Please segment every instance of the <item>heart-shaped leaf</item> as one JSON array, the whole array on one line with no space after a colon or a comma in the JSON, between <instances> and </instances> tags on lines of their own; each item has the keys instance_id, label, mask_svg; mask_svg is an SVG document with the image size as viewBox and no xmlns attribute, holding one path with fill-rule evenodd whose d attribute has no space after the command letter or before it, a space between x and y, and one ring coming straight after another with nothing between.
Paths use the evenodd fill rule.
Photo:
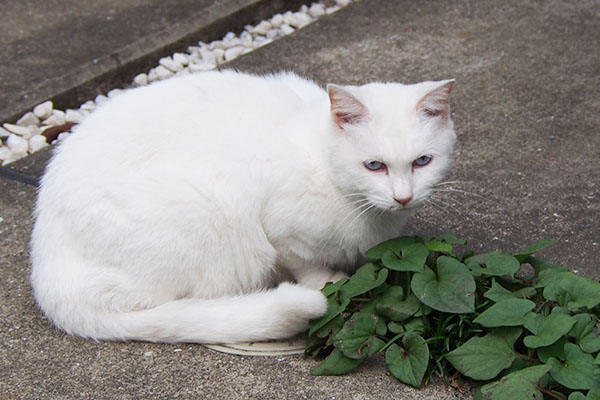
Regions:
<instances>
[{"instance_id":1,"label":"heart-shaped leaf","mask_svg":"<svg viewBox=\"0 0 600 400\"><path fill-rule=\"evenodd\" d=\"M311 370L312 375L342 375L348 373L362 363L363 359L353 359L345 356L341 349L334 349L330 355L319 365Z\"/></svg>"},{"instance_id":2,"label":"heart-shaped leaf","mask_svg":"<svg viewBox=\"0 0 600 400\"><path fill-rule=\"evenodd\" d=\"M551 366L550 374L557 382L566 387L572 389L587 389L600 388L600 371L598 366L594 364L594 359L592 355L585 353L576 345L572 343L566 343L564 347L565 357L564 364L554 358L549 358L547 364Z\"/></svg>"},{"instance_id":3,"label":"heart-shaped leaf","mask_svg":"<svg viewBox=\"0 0 600 400\"><path fill-rule=\"evenodd\" d=\"M582 313L574 316L577 321L569 333L570 336L575 338L575 343L578 344L583 351L590 354L600 351L600 323L597 317L591 314Z\"/></svg>"},{"instance_id":4,"label":"heart-shaped leaf","mask_svg":"<svg viewBox=\"0 0 600 400\"><path fill-rule=\"evenodd\" d=\"M512 275L520 269L520 262L515 257L508 253L493 252L483 255L483 262L486 266L485 268L475 265L470 265L470 268L474 271L485 275L492 276ZM469 263L473 262L472 258L469 259Z\"/></svg>"},{"instance_id":5,"label":"heart-shaped leaf","mask_svg":"<svg viewBox=\"0 0 600 400\"><path fill-rule=\"evenodd\" d=\"M503 300L493 305L473 320L487 328L506 326L518 326L523 325L525 320L524 316L535 307L535 303L529 300L513 298L509 299Z\"/></svg>"},{"instance_id":6,"label":"heart-shaped leaf","mask_svg":"<svg viewBox=\"0 0 600 400\"><path fill-rule=\"evenodd\" d=\"M370 249L366 252L366 256L372 259L380 260L384 256L387 251L391 251L397 254L401 254L403 249L412 244L417 243L422 243L422 240L415 237L401 237L399 238L392 239L383 242Z\"/></svg>"},{"instance_id":7,"label":"heart-shaped leaf","mask_svg":"<svg viewBox=\"0 0 600 400\"><path fill-rule=\"evenodd\" d=\"M401 287L397 286L391 286L385 294L381 296L377 303L376 308L376 313L392 321L396 321L398 322L403 321L415 315L420 308L422 303L413 295L408 296L406 300L403 300L403 291Z\"/></svg>"},{"instance_id":8,"label":"heart-shaped leaf","mask_svg":"<svg viewBox=\"0 0 600 400\"><path fill-rule=\"evenodd\" d=\"M420 272L422 271L430 251L423 244L415 243L407 246L402 249L401 253L399 253L389 250L384 254L381 260L386 267L393 270L402 271L407 271Z\"/></svg>"},{"instance_id":9,"label":"heart-shaped leaf","mask_svg":"<svg viewBox=\"0 0 600 400\"><path fill-rule=\"evenodd\" d=\"M385 344L382 340L377 337L376 333L378 326L379 317L374 314L359 312L353 314L351 318L346 322L344 326L333 338L333 345L342 351L345 356L354 359L360 359L372 355L381 349Z\"/></svg>"},{"instance_id":10,"label":"heart-shaped leaf","mask_svg":"<svg viewBox=\"0 0 600 400\"><path fill-rule=\"evenodd\" d=\"M503 328L497 330L482 337L476 337L472 338L454 350L447 354L446 358L459 372L473 379L480 380L486 380L494 378L503 370L511 366L515 358L514 343L522 332L522 328Z\"/></svg>"},{"instance_id":11,"label":"heart-shaped leaf","mask_svg":"<svg viewBox=\"0 0 600 400\"><path fill-rule=\"evenodd\" d=\"M377 287L384 283L388 274L388 269L378 267L372 263L367 263L358 269L340 289L340 294L342 298L351 298L364 293Z\"/></svg>"},{"instance_id":12,"label":"heart-shaped leaf","mask_svg":"<svg viewBox=\"0 0 600 400\"><path fill-rule=\"evenodd\" d=\"M552 313L545 318L541 315L537 315L534 320L525 320L525 327L535 335L526 336L523 341L526 346L530 348L537 348L551 345L568 333L576 322L575 318L565 314L556 313Z\"/></svg>"},{"instance_id":13,"label":"heart-shaped leaf","mask_svg":"<svg viewBox=\"0 0 600 400\"><path fill-rule=\"evenodd\" d=\"M309 336L311 336L316 332L326 325L331 321L342 313L350 303L350 299L347 298L342 300L342 303L338 302L336 298L332 296L328 298L328 305L327 314L320 319L311 321L309 324Z\"/></svg>"},{"instance_id":14,"label":"heart-shaped leaf","mask_svg":"<svg viewBox=\"0 0 600 400\"><path fill-rule=\"evenodd\" d=\"M472 275L466 266L457 260L446 256L442 256L437 259L437 275L430 268L425 267L423 273L415 273L411 282L411 288L413 292L422 303L438 311L453 313L466 313L474 311L474 292L476 288L476 284Z\"/></svg>"},{"instance_id":15,"label":"heart-shaped leaf","mask_svg":"<svg viewBox=\"0 0 600 400\"><path fill-rule=\"evenodd\" d=\"M386 351L385 356L386 362L391 373L403 383L416 387L420 387L426 370L429 358L429 349L424 339L420 336L416 334L407 334L403 339L402 344L402 348L395 343L391 345Z\"/></svg>"},{"instance_id":16,"label":"heart-shaped leaf","mask_svg":"<svg viewBox=\"0 0 600 400\"><path fill-rule=\"evenodd\" d=\"M565 306L570 310L575 310L584 307L591 309L600 304L600 283L588 278L576 275L571 272L567 271L557 273L550 270L544 270L539 275L540 279L538 285L544 285L543 296L547 299L557 302L560 306Z\"/></svg>"},{"instance_id":17,"label":"heart-shaped leaf","mask_svg":"<svg viewBox=\"0 0 600 400\"><path fill-rule=\"evenodd\" d=\"M539 365L520 370L509 374L497 381L486 385L481 388L482 397L487 400L511 400L520 399L543 400L543 396L538 387L538 383L543 376L552 368L547 365Z\"/></svg>"},{"instance_id":18,"label":"heart-shaped leaf","mask_svg":"<svg viewBox=\"0 0 600 400\"><path fill-rule=\"evenodd\" d=\"M524 249L519 252L515 255L519 260L519 261L524 262L528 256L539 251L556 243L556 240L544 239L546 240L541 240L533 243L528 246Z\"/></svg>"},{"instance_id":19,"label":"heart-shaped leaf","mask_svg":"<svg viewBox=\"0 0 600 400\"><path fill-rule=\"evenodd\" d=\"M537 292L534 288L529 287L525 287L516 291L512 292L506 289L498 283L497 283L495 279L492 279L492 286L484 293L484 297L488 298L493 301L497 302L508 299L512 299L517 298L522 299L528 297L534 296Z\"/></svg>"}]
</instances>

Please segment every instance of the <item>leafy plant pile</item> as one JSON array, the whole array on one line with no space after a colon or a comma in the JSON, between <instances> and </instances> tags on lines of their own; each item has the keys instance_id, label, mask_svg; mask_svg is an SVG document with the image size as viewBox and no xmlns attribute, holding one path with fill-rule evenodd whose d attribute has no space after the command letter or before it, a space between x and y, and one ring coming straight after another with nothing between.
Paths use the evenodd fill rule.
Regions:
<instances>
[{"instance_id":1,"label":"leafy plant pile","mask_svg":"<svg viewBox=\"0 0 600 400\"><path fill-rule=\"evenodd\" d=\"M311 322L306 351L307 356L327 358L311 372L317 375L341 375L353 370L367 358L378 353L383 354L390 372L403 383L420 388L434 373L452 384L459 373L484 384L476 390L475 398L500 400L537 399L600 400L600 283L574 274L561 266L549 263L532 255L554 242L540 241L515 254L496 252L456 256L454 246L466 243L450 233L438 238L402 237L384 242L369 250L367 255L372 261L359 268L352 277L328 284L323 290L329 301L328 313L322 319Z\"/></svg>"}]
</instances>

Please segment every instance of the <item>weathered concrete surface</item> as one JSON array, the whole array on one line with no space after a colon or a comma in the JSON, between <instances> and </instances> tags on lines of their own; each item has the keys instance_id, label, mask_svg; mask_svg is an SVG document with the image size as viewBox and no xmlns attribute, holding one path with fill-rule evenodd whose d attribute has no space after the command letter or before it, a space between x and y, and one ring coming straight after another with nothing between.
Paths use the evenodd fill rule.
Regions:
<instances>
[{"instance_id":1,"label":"weathered concrete surface","mask_svg":"<svg viewBox=\"0 0 600 400\"><path fill-rule=\"evenodd\" d=\"M85 2L71 0L4 1L0 3L0 15L2 15L0 53L0 122L12 122L34 106L48 99L53 99L59 109L76 108L83 102L109 90L132 82L134 76L157 65L158 59L178 51L185 51L189 45L195 45L199 40L210 41L221 38L229 31L241 31L245 25L257 22L272 15L278 10L298 8L302 0L127 0L100 0Z\"/></svg>"},{"instance_id":2,"label":"weathered concrete surface","mask_svg":"<svg viewBox=\"0 0 600 400\"><path fill-rule=\"evenodd\" d=\"M559 242L542 256L579 270L583 274L599 279L600 203L600 56L595 45L600 42L600 3L590 0L561 1L479 0L377 2L365 0L233 63L232 67L251 72L291 69L310 75L320 82L356 83L374 80L412 81L457 77L452 103L459 137L456 160L448 180L461 180L455 188L469 192L439 193L450 200L434 199L438 207L419 210L409 230L418 234L435 234L450 230L467 239L475 249L517 249L539 238L555 238ZM0 392L8 398L200 398L215 399L248 398L381 399L449 399L462 397L439 384L417 392L396 382L385 370L380 360L367 364L347 377L313 377L308 372L315 362L297 357L253 358L222 355L195 345L173 345L138 343L95 343L64 335L51 327L35 308L27 281L29 271L27 242L31 224L30 215L35 193L34 187L0 178L0 267L3 273L0 308ZM44 154L15 164L15 170L38 175L44 161Z\"/></svg>"}]
</instances>

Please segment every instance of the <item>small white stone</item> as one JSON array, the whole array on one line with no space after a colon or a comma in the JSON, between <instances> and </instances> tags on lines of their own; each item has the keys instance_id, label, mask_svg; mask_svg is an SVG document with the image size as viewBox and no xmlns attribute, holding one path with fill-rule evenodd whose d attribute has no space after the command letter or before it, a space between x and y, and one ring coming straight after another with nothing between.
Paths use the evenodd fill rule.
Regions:
<instances>
[{"instance_id":1,"label":"small white stone","mask_svg":"<svg viewBox=\"0 0 600 400\"><path fill-rule=\"evenodd\" d=\"M39 125L40 121L38 117L32 112L28 112L22 116L16 123L18 125L24 126L35 125Z\"/></svg>"},{"instance_id":2,"label":"small white stone","mask_svg":"<svg viewBox=\"0 0 600 400\"><path fill-rule=\"evenodd\" d=\"M218 48L213 50L213 55L214 53L216 63L219 64L223 63L225 60L224 61L225 50Z\"/></svg>"},{"instance_id":3,"label":"small white stone","mask_svg":"<svg viewBox=\"0 0 600 400\"><path fill-rule=\"evenodd\" d=\"M210 50L219 49L224 49L225 47L225 45L223 41L221 40L217 40L212 42L208 45L208 47Z\"/></svg>"},{"instance_id":4,"label":"small white stone","mask_svg":"<svg viewBox=\"0 0 600 400\"><path fill-rule=\"evenodd\" d=\"M268 39L268 38L266 39L260 43L259 47L265 46L273 42L273 39Z\"/></svg>"},{"instance_id":5,"label":"small white stone","mask_svg":"<svg viewBox=\"0 0 600 400\"><path fill-rule=\"evenodd\" d=\"M272 29L267 32L266 37L269 39L275 39L283 35L280 29Z\"/></svg>"},{"instance_id":6,"label":"small white stone","mask_svg":"<svg viewBox=\"0 0 600 400\"><path fill-rule=\"evenodd\" d=\"M80 123L83 120L84 116L82 112L80 111L75 110L71 109L67 109L65 114L65 118L66 122L76 123Z\"/></svg>"},{"instance_id":7,"label":"small white stone","mask_svg":"<svg viewBox=\"0 0 600 400\"><path fill-rule=\"evenodd\" d=\"M226 50L224 56L224 57L226 61L230 61L236 58L240 55L241 55L245 48L241 46L236 46L238 47L233 47Z\"/></svg>"},{"instance_id":8,"label":"small white stone","mask_svg":"<svg viewBox=\"0 0 600 400\"><path fill-rule=\"evenodd\" d=\"M161 65L160 65L156 67L155 70L158 76L158 79L165 79L173 75L173 71L170 70Z\"/></svg>"},{"instance_id":9,"label":"small white stone","mask_svg":"<svg viewBox=\"0 0 600 400\"><path fill-rule=\"evenodd\" d=\"M337 12L340 8L341 7L337 6L338 5L326 8L326 12L328 15Z\"/></svg>"},{"instance_id":10,"label":"small white stone","mask_svg":"<svg viewBox=\"0 0 600 400\"><path fill-rule=\"evenodd\" d=\"M309 8L308 7L307 5L303 4L300 9L299 12L306 13L307 13Z\"/></svg>"},{"instance_id":11,"label":"small white stone","mask_svg":"<svg viewBox=\"0 0 600 400\"><path fill-rule=\"evenodd\" d=\"M12 155L10 149L6 146L0 146L0 160L4 161L12 158Z\"/></svg>"},{"instance_id":12,"label":"small white stone","mask_svg":"<svg viewBox=\"0 0 600 400\"><path fill-rule=\"evenodd\" d=\"M2 127L0 127L0 139L5 138L7 138L11 133L4 128Z\"/></svg>"},{"instance_id":13,"label":"small white stone","mask_svg":"<svg viewBox=\"0 0 600 400\"><path fill-rule=\"evenodd\" d=\"M271 18L270 22L274 28L279 28L284 22L283 15L281 14L276 14Z\"/></svg>"},{"instance_id":14,"label":"small white stone","mask_svg":"<svg viewBox=\"0 0 600 400\"><path fill-rule=\"evenodd\" d=\"M311 17L307 14L298 12L297 13L293 13L291 17L289 19L289 25L295 28L301 28L311 23L312 21Z\"/></svg>"},{"instance_id":15,"label":"small white stone","mask_svg":"<svg viewBox=\"0 0 600 400\"><path fill-rule=\"evenodd\" d=\"M10 150L13 155L26 154L28 149L28 141L23 138L14 134L11 134L6 141L6 145Z\"/></svg>"},{"instance_id":16,"label":"small white stone","mask_svg":"<svg viewBox=\"0 0 600 400\"><path fill-rule=\"evenodd\" d=\"M248 48L253 46L253 38L252 34L247 31L243 31L240 37L241 42L243 46Z\"/></svg>"},{"instance_id":17,"label":"small white stone","mask_svg":"<svg viewBox=\"0 0 600 400\"><path fill-rule=\"evenodd\" d=\"M204 72L215 69L216 68L216 64L210 63L193 63L188 66L188 70L192 73L200 72Z\"/></svg>"},{"instance_id":18,"label":"small white stone","mask_svg":"<svg viewBox=\"0 0 600 400\"><path fill-rule=\"evenodd\" d=\"M80 110L91 112L92 111L96 108L94 101L90 100L89 100L85 102L80 106Z\"/></svg>"},{"instance_id":19,"label":"small white stone","mask_svg":"<svg viewBox=\"0 0 600 400\"><path fill-rule=\"evenodd\" d=\"M186 55L182 53L177 53L173 54L173 61L185 66L189 64L189 57Z\"/></svg>"},{"instance_id":20,"label":"small white stone","mask_svg":"<svg viewBox=\"0 0 600 400\"><path fill-rule=\"evenodd\" d=\"M108 101L108 97L102 94L98 95L94 100L96 106L99 106L107 101Z\"/></svg>"},{"instance_id":21,"label":"small white stone","mask_svg":"<svg viewBox=\"0 0 600 400\"><path fill-rule=\"evenodd\" d=\"M49 145L46 140L46 137L42 135L35 135L29 139L29 152L32 153L36 152Z\"/></svg>"},{"instance_id":22,"label":"small white stone","mask_svg":"<svg viewBox=\"0 0 600 400\"><path fill-rule=\"evenodd\" d=\"M313 17L313 18L317 18L324 15L325 13L325 7L323 4L319 3L313 3L309 9L308 11L309 15Z\"/></svg>"},{"instance_id":23,"label":"small white stone","mask_svg":"<svg viewBox=\"0 0 600 400\"><path fill-rule=\"evenodd\" d=\"M66 116L64 111L58 110L53 110L53 114L48 118L43 121L43 125L50 126L54 126L61 125L65 124L66 120Z\"/></svg>"},{"instance_id":24,"label":"small white stone","mask_svg":"<svg viewBox=\"0 0 600 400\"><path fill-rule=\"evenodd\" d=\"M4 123L2 127L8 131L8 132L21 136L30 136L31 134L30 128L27 126L23 126L14 124Z\"/></svg>"},{"instance_id":25,"label":"small white stone","mask_svg":"<svg viewBox=\"0 0 600 400\"><path fill-rule=\"evenodd\" d=\"M286 24L282 24L280 28L281 31L284 35L288 35L294 32L295 30L290 25Z\"/></svg>"},{"instance_id":26,"label":"small white stone","mask_svg":"<svg viewBox=\"0 0 600 400\"><path fill-rule=\"evenodd\" d=\"M288 11L283 14L283 22L286 24L290 25L290 23L293 18L293 12L289 11Z\"/></svg>"},{"instance_id":27,"label":"small white stone","mask_svg":"<svg viewBox=\"0 0 600 400\"><path fill-rule=\"evenodd\" d=\"M343 7L344 7L350 4L351 2L351 0L335 0L338 6Z\"/></svg>"},{"instance_id":28,"label":"small white stone","mask_svg":"<svg viewBox=\"0 0 600 400\"><path fill-rule=\"evenodd\" d=\"M158 73L156 70L156 68L152 68L148 73L148 81L151 82L155 81L159 79L158 74Z\"/></svg>"},{"instance_id":29,"label":"small white stone","mask_svg":"<svg viewBox=\"0 0 600 400\"><path fill-rule=\"evenodd\" d=\"M52 101L47 101L38 105L33 108L33 112L38 119L43 119L47 118L51 115L53 107L53 105Z\"/></svg>"},{"instance_id":30,"label":"small white stone","mask_svg":"<svg viewBox=\"0 0 600 400\"><path fill-rule=\"evenodd\" d=\"M271 22L265 20L261 22L253 28L250 32L256 34L263 35L267 34L265 33L274 27L273 26Z\"/></svg>"},{"instance_id":31,"label":"small white stone","mask_svg":"<svg viewBox=\"0 0 600 400\"><path fill-rule=\"evenodd\" d=\"M107 93L107 97L111 98L116 96L122 93L124 91L121 89L116 88L111 90Z\"/></svg>"},{"instance_id":32,"label":"small white stone","mask_svg":"<svg viewBox=\"0 0 600 400\"><path fill-rule=\"evenodd\" d=\"M170 57L164 57L159 60L160 67L161 66L173 72L174 73L183 70L183 65L175 61ZM161 75L159 71L159 76Z\"/></svg>"},{"instance_id":33,"label":"small white stone","mask_svg":"<svg viewBox=\"0 0 600 400\"><path fill-rule=\"evenodd\" d=\"M148 84L148 77L146 73L142 73L135 76L133 81L135 85L140 86L144 86Z\"/></svg>"},{"instance_id":34,"label":"small white stone","mask_svg":"<svg viewBox=\"0 0 600 400\"><path fill-rule=\"evenodd\" d=\"M232 48L233 47L237 47L241 45L242 45L242 43L241 39L237 37L233 37L233 38L224 39L223 42L226 49Z\"/></svg>"}]
</instances>

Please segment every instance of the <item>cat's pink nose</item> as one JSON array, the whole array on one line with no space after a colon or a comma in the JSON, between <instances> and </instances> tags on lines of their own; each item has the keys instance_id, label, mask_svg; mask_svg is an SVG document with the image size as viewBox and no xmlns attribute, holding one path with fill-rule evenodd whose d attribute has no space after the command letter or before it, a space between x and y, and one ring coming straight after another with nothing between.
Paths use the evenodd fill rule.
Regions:
<instances>
[{"instance_id":1,"label":"cat's pink nose","mask_svg":"<svg viewBox=\"0 0 600 400\"><path fill-rule=\"evenodd\" d=\"M412 196L404 198L394 198L395 201L404 206L405 206L412 200Z\"/></svg>"}]
</instances>

